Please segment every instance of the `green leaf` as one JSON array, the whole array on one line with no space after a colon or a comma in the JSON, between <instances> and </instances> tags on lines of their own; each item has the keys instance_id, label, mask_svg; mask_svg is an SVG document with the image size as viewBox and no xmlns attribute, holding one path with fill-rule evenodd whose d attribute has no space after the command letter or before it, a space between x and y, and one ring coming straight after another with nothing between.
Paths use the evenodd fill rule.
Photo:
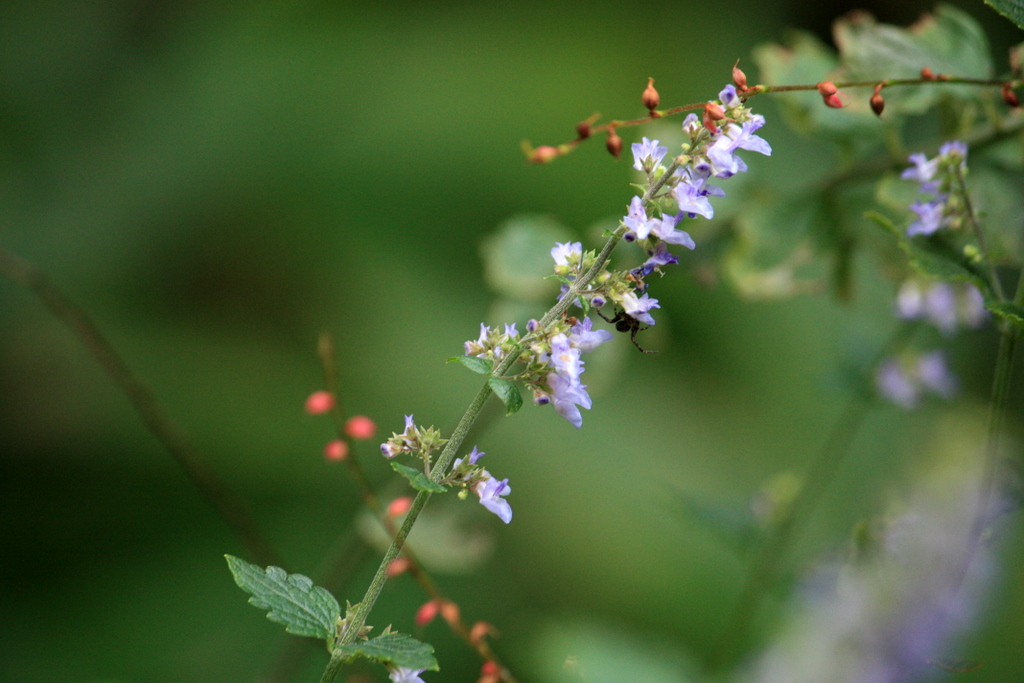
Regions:
<instances>
[{"instance_id":1,"label":"green leaf","mask_svg":"<svg viewBox=\"0 0 1024 683\"><path fill-rule=\"evenodd\" d=\"M547 302L553 297L557 289L544 278L552 272L551 247L555 242L567 242L571 240L572 232L552 218L541 215L524 214L511 217L502 223L495 232L482 242L480 250L483 262L485 280L494 292L511 299L534 302Z\"/></svg>"},{"instance_id":2,"label":"green leaf","mask_svg":"<svg viewBox=\"0 0 1024 683\"><path fill-rule=\"evenodd\" d=\"M488 381L489 386L502 401L505 405L506 409L506 415L510 415L518 411L523 406L523 401L519 390L514 383L508 380L494 377L490 377Z\"/></svg>"},{"instance_id":3,"label":"green leaf","mask_svg":"<svg viewBox=\"0 0 1024 683\"><path fill-rule=\"evenodd\" d=\"M493 368L493 364L490 360L473 356L460 356L449 358L447 362L459 362L470 370L479 374L490 374Z\"/></svg>"},{"instance_id":4,"label":"green leaf","mask_svg":"<svg viewBox=\"0 0 1024 683\"><path fill-rule=\"evenodd\" d=\"M439 667L433 655L433 647L402 633L386 633L367 641L358 642L338 648L336 652L346 658L364 657L382 663L412 669L437 671Z\"/></svg>"},{"instance_id":5,"label":"green leaf","mask_svg":"<svg viewBox=\"0 0 1024 683\"><path fill-rule=\"evenodd\" d=\"M443 493L447 491L446 487L431 480L421 471L397 462L390 462L393 469L407 479L413 488L420 491L426 491L432 493Z\"/></svg>"},{"instance_id":6,"label":"green leaf","mask_svg":"<svg viewBox=\"0 0 1024 683\"><path fill-rule=\"evenodd\" d=\"M336 600L325 588L314 585L311 579L301 574L289 574L280 567L270 566L265 569L230 555L224 555L237 585L252 596L248 602L259 609L269 610L267 616L271 621L285 625L287 632L297 635L326 639L334 638L336 622L340 616L340 608Z\"/></svg>"},{"instance_id":7,"label":"green leaf","mask_svg":"<svg viewBox=\"0 0 1024 683\"><path fill-rule=\"evenodd\" d=\"M986 0L984 2L1015 24L1020 28L1024 29L1024 3L1020 0Z\"/></svg>"},{"instance_id":8,"label":"green leaf","mask_svg":"<svg viewBox=\"0 0 1024 683\"><path fill-rule=\"evenodd\" d=\"M993 314L1009 323L1017 328L1019 332L1024 332L1024 307L1010 302L1004 302L994 301L992 302L986 302L986 306Z\"/></svg>"},{"instance_id":9,"label":"green leaf","mask_svg":"<svg viewBox=\"0 0 1024 683\"><path fill-rule=\"evenodd\" d=\"M874 212L867 212L865 216L895 235L900 246L907 255L912 266L921 274L945 281L965 281L974 284L979 290L987 303L996 301L986 277L968 257L948 243L934 236L920 236L909 238L886 217Z\"/></svg>"}]
</instances>

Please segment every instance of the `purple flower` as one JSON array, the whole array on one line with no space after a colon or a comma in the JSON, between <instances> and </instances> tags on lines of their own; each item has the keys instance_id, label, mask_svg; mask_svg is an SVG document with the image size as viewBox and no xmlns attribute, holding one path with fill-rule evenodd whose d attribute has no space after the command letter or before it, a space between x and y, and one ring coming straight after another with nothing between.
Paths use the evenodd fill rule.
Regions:
<instances>
[{"instance_id":1,"label":"purple flower","mask_svg":"<svg viewBox=\"0 0 1024 683\"><path fill-rule=\"evenodd\" d=\"M500 481L496 480L486 469L483 473L486 477L479 482L474 489L480 499L480 503L487 509L495 514L506 524L510 523L512 516L512 510L507 501L502 498L511 492L507 478Z\"/></svg>"},{"instance_id":2,"label":"purple flower","mask_svg":"<svg viewBox=\"0 0 1024 683\"><path fill-rule=\"evenodd\" d=\"M638 239L646 239L651 229L651 221L646 214L641 198L635 195L630 204L628 212L622 221L629 231Z\"/></svg>"},{"instance_id":3,"label":"purple flower","mask_svg":"<svg viewBox=\"0 0 1024 683\"><path fill-rule=\"evenodd\" d=\"M660 308L658 300L649 298L649 295L645 293L639 298L633 292L628 292L622 296L618 302L623 308L624 312L631 317L647 325L654 325L655 321L648 311L653 308Z\"/></svg>"},{"instance_id":4,"label":"purple flower","mask_svg":"<svg viewBox=\"0 0 1024 683\"><path fill-rule=\"evenodd\" d=\"M920 396L920 390L912 380L904 371L896 359L890 359L879 368L875 379L877 389L882 396L898 406L908 410L916 407Z\"/></svg>"},{"instance_id":5,"label":"purple flower","mask_svg":"<svg viewBox=\"0 0 1024 683\"><path fill-rule=\"evenodd\" d=\"M551 339L550 365L557 372L573 381L578 381L580 375L583 371L583 363L580 359L580 349L573 347L565 334L558 334Z\"/></svg>"},{"instance_id":6,"label":"purple flower","mask_svg":"<svg viewBox=\"0 0 1024 683\"><path fill-rule=\"evenodd\" d=\"M585 317L570 329L569 342L581 352L590 352L598 346L613 339L613 335L607 330L592 330L592 321L589 317Z\"/></svg>"},{"instance_id":7,"label":"purple flower","mask_svg":"<svg viewBox=\"0 0 1024 683\"><path fill-rule=\"evenodd\" d=\"M723 106L727 108L732 108L740 105L741 102L737 94L735 86L731 84L727 84L719 94L719 99Z\"/></svg>"},{"instance_id":8,"label":"purple flower","mask_svg":"<svg viewBox=\"0 0 1024 683\"><path fill-rule=\"evenodd\" d=\"M551 254L557 265L565 266L569 265L568 261L570 257L582 255L582 245L579 241L574 243L556 243L556 247L551 249Z\"/></svg>"},{"instance_id":9,"label":"purple flower","mask_svg":"<svg viewBox=\"0 0 1024 683\"><path fill-rule=\"evenodd\" d=\"M673 197L677 201L680 211L688 213L692 219L696 214L708 219L713 218L714 212L707 196L724 196L724 191L717 187L704 185L708 176L694 171L689 166L676 173L683 178L672 190Z\"/></svg>"},{"instance_id":10,"label":"purple flower","mask_svg":"<svg viewBox=\"0 0 1024 683\"><path fill-rule=\"evenodd\" d=\"M941 351L934 351L920 357L917 367L917 373L922 385L945 399L951 398L958 392L958 383L956 378L949 369Z\"/></svg>"},{"instance_id":11,"label":"purple flower","mask_svg":"<svg viewBox=\"0 0 1024 683\"><path fill-rule=\"evenodd\" d=\"M900 178L917 181L921 186L921 191L929 193L934 193L938 191L939 183L934 180L938 169L939 159L928 160L923 153L915 153L910 155L908 159L914 166L904 170L901 174Z\"/></svg>"},{"instance_id":12,"label":"purple flower","mask_svg":"<svg viewBox=\"0 0 1024 683\"><path fill-rule=\"evenodd\" d=\"M419 675L425 671L425 669L411 669L403 667L391 667L389 676L392 683L425 683Z\"/></svg>"},{"instance_id":13,"label":"purple flower","mask_svg":"<svg viewBox=\"0 0 1024 683\"><path fill-rule=\"evenodd\" d=\"M639 268L632 270L633 274L642 279L655 270L659 269L663 266L678 263L678 258L669 252L665 242L659 242L652 251L648 251L649 257Z\"/></svg>"},{"instance_id":14,"label":"purple flower","mask_svg":"<svg viewBox=\"0 0 1024 683\"><path fill-rule=\"evenodd\" d=\"M556 372L551 372L547 378L547 382L552 391L550 396L552 404L556 412L577 428L582 427L582 416L577 405L590 410L592 403L585 386Z\"/></svg>"},{"instance_id":15,"label":"purple flower","mask_svg":"<svg viewBox=\"0 0 1024 683\"><path fill-rule=\"evenodd\" d=\"M744 161L735 155L736 150L741 149L758 152L767 156L771 155L770 145L764 140L753 133L764 125L765 121L763 116L753 114L750 119L741 125L733 124L728 124L708 149L707 156L713 167L715 176L719 178L726 178L748 169Z\"/></svg>"},{"instance_id":16,"label":"purple flower","mask_svg":"<svg viewBox=\"0 0 1024 683\"><path fill-rule=\"evenodd\" d=\"M634 168L639 171L649 172L655 168L668 151L668 147L659 146L659 141L642 137L642 143L632 143L631 148L634 158Z\"/></svg>"},{"instance_id":17,"label":"purple flower","mask_svg":"<svg viewBox=\"0 0 1024 683\"><path fill-rule=\"evenodd\" d=\"M687 232L675 228L683 214L675 216L664 215L661 219L651 221L651 234L657 237L664 242L672 244L679 244L685 246L691 250L695 248L695 243Z\"/></svg>"},{"instance_id":18,"label":"purple flower","mask_svg":"<svg viewBox=\"0 0 1024 683\"><path fill-rule=\"evenodd\" d=\"M918 214L919 219L907 227L907 236L924 235L930 235L949 223L945 215L946 207L945 202L947 198L944 194L929 202L922 202L918 201L911 205L911 210Z\"/></svg>"}]
</instances>

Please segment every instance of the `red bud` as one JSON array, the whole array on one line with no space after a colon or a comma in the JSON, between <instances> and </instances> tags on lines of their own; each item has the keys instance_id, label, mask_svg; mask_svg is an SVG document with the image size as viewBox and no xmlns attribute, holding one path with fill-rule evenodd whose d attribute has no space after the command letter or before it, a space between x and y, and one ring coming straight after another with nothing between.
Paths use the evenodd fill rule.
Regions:
<instances>
[{"instance_id":1,"label":"red bud","mask_svg":"<svg viewBox=\"0 0 1024 683\"><path fill-rule=\"evenodd\" d=\"M583 121L576 125L576 131L579 139L584 139L588 138L591 134L591 127L589 121Z\"/></svg>"},{"instance_id":2,"label":"red bud","mask_svg":"<svg viewBox=\"0 0 1024 683\"><path fill-rule=\"evenodd\" d=\"M348 446L343 440L334 440L326 443L324 450L324 455L327 460L338 461L344 460L348 454Z\"/></svg>"},{"instance_id":3,"label":"red bud","mask_svg":"<svg viewBox=\"0 0 1024 683\"><path fill-rule=\"evenodd\" d=\"M928 67L923 67L920 72L920 77L925 80L932 81L937 80L937 78L933 71Z\"/></svg>"},{"instance_id":4,"label":"red bud","mask_svg":"<svg viewBox=\"0 0 1024 683\"><path fill-rule=\"evenodd\" d=\"M373 438L376 431L376 426L373 420L366 416L358 415L350 418L345 424L345 433L353 439L365 440Z\"/></svg>"},{"instance_id":5,"label":"red bud","mask_svg":"<svg viewBox=\"0 0 1024 683\"><path fill-rule=\"evenodd\" d=\"M413 500L408 496L404 496L395 499L390 502L387 508L387 515L393 517L398 517L406 513L411 508Z\"/></svg>"},{"instance_id":6,"label":"red bud","mask_svg":"<svg viewBox=\"0 0 1024 683\"><path fill-rule=\"evenodd\" d=\"M1011 83L1007 82L1002 87L1002 97L1008 106L1015 108L1020 106L1020 102L1019 99L1011 86Z\"/></svg>"},{"instance_id":7,"label":"red bud","mask_svg":"<svg viewBox=\"0 0 1024 683\"><path fill-rule=\"evenodd\" d=\"M733 82L737 89L741 93L747 89L747 79L745 73L738 68L739 59L732 68L732 76Z\"/></svg>"},{"instance_id":8,"label":"red bud","mask_svg":"<svg viewBox=\"0 0 1024 683\"><path fill-rule=\"evenodd\" d=\"M405 572L410 567L410 561L405 557L399 557L390 563L387 570L387 575L389 578L393 578Z\"/></svg>"},{"instance_id":9,"label":"red bud","mask_svg":"<svg viewBox=\"0 0 1024 683\"><path fill-rule=\"evenodd\" d=\"M830 81L824 81L815 85L819 93L825 98L835 94L838 90L834 83Z\"/></svg>"},{"instance_id":10,"label":"red bud","mask_svg":"<svg viewBox=\"0 0 1024 683\"><path fill-rule=\"evenodd\" d=\"M649 78L647 86L642 95L642 101L644 106L653 114L660 102L660 98L659 94L653 85L655 79Z\"/></svg>"},{"instance_id":11,"label":"red bud","mask_svg":"<svg viewBox=\"0 0 1024 683\"><path fill-rule=\"evenodd\" d=\"M442 616L449 624L453 629L457 628L460 621L460 609L456 603L449 601L444 601L440 606L440 611Z\"/></svg>"},{"instance_id":12,"label":"red bud","mask_svg":"<svg viewBox=\"0 0 1024 683\"><path fill-rule=\"evenodd\" d=\"M879 84L875 86L874 92L870 100L870 105L875 114L880 117L884 109L885 104L884 99L880 94L884 84Z\"/></svg>"},{"instance_id":13,"label":"red bud","mask_svg":"<svg viewBox=\"0 0 1024 683\"><path fill-rule=\"evenodd\" d=\"M475 645L479 645L485 637L496 634L492 625L483 621L478 621L470 628L470 641Z\"/></svg>"},{"instance_id":14,"label":"red bud","mask_svg":"<svg viewBox=\"0 0 1024 683\"><path fill-rule=\"evenodd\" d=\"M617 160L620 156L623 144L622 138L618 136L614 128L610 128L609 131L606 143L606 148Z\"/></svg>"},{"instance_id":15,"label":"red bud","mask_svg":"<svg viewBox=\"0 0 1024 683\"><path fill-rule=\"evenodd\" d=\"M434 619L438 612L439 606L438 601L434 600L431 600L421 606L417 611L415 618L415 623L417 627L421 628L428 624Z\"/></svg>"},{"instance_id":16,"label":"red bud","mask_svg":"<svg viewBox=\"0 0 1024 683\"><path fill-rule=\"evenodd\" d=\"M550 146L542 146L533 150L527 160L532 163L542 164L547 163L558 156L559 156L559 152L557 148Z\"/></svg>"},{"instance_id":17,"label":"red bud","mask_svg":"<svg viewBox=\"0 0 1024 683\"><path fill-rule=\"evenodd\" d=\"M329 412L334 406L334 396L330 392L323 390L311 393L305 402L305 409L308 414L313 415L320 415Z\"/></svg>"}]
</instances>

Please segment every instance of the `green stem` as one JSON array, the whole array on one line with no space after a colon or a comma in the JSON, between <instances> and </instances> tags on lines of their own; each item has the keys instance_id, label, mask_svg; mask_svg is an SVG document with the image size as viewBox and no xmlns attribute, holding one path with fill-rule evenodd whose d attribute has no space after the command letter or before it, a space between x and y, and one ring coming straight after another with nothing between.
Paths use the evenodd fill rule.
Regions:
<instances>
[{"instance_id":1,"label":"green stem","mask_svg":"<svg viewBox=\"0 0 1024 683\"><path fill-rule=\"evenodd\" d=\"M350 644L357 638L386 582L388 568L398 556L408 535L432 494L422 490L415 498L402 526L397 532L363 598L355 608L336 644L340 646ZM536 337L564 314L568 307L599 273L606 263L611 252L622 237L622 231L616 231L607 241L590 269L570 285L569 290L543 317L536 332L520 340L520 349L530 340ZM460 420L435 463L431 479L436 482L443 478L484 404L492 392L488 384L484 384ZM501 377L519 359L519 351L513 351L492 369L491 377ZM340 670L343 660L333 655L321 679L321 683L331 683ZM647 192L651 194L664 184L668 178L664 178ZM666 176L679 165L678 161L666 172Z\"/></svg>"},{"instance_id":2,"label":"green stem","mask_svg":"<svg viewBox=\"0 0 1024 683\"><path fill-rule=\"evenodd\" d=\"M708 670L714 670L728 663L736 650L743 642L757 612L761 599L777 578L788 548L801 524L808 518L841 467L871 405L870 393L859 393L847 403L842 414L818 452L796 497L786 509L769 537L760 548L730 618L713 648L707 664ZM917 328L916 324L901 324L868 367L876 368L883 359L897 352L906 345Z\"/></svg>"},{"instance_id":3,"label":"green stem","mask_svg":"<svg viewBox=\"0 0 1024 683\"><path fill-rule=\"evenodd\" d=\"M1005 295L989 254L986 241L981 227L976 218L967 188L962 169L958 165L953 169L960 195L964 204L967 219L975 235L980 253L987 266L989 283L997 297L1001 301L1005 300Z\"/></svg>"},{"instance_id":4,"label":"green stem","mask_svg":"<svg viewBox=\"0 0 1024 683\"><path fill-rule=\"evenodd\" d=\"M963 581L973 556L991 520L990 507L991 499L996 483L996 474L1006 413L1007 401L1011 384L1015 351L1020 334L1016 327L1005 320L1000 326L1001 337L997 353L992 389L987 431L987 441L985 459L978 496L977 508L968 539L968 545L963 566L957 580L958 585ZM1024 305L1024 268L1022 268L1013 303L1019 306Z\"/></svg>"}]
</instances>

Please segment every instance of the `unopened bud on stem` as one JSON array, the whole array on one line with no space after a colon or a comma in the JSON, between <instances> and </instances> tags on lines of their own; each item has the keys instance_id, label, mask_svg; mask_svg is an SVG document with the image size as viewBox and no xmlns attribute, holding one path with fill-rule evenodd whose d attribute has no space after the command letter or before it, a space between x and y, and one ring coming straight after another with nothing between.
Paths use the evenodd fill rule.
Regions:
<instances>
[{"instance_id":1,"label":"unopened bud on stem","mask_svg":"<svg viewBox=\"0 0 1024 683\"><path fill-rule=\"evenodd\" d=\"M650 112L653 117L656 109L660 103L660 96L656 89L653 87L654 79L649 77L647 86L642 95L642 100L643 104Z\"/></svg>"},{"instance_id":2,"label":"unopened bud on stem","mask_svg":"<svg viewBox=\"0 0 1024 683\"><path fill-rule=\"evenodd\" d=\"M606 143L606 147L611 154L617 159L618 159L621 153L623 142L616 132L614 128L609 128L608 137Z\"/></svg>"}]
</instances>

